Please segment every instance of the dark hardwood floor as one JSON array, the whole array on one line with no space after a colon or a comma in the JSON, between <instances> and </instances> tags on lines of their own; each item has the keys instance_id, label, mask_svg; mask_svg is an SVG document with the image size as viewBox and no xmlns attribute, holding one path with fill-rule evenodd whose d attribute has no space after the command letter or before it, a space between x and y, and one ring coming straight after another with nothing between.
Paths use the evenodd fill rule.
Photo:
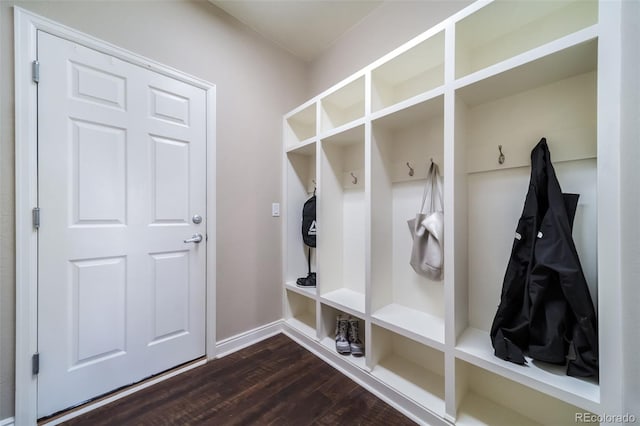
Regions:
<instances>
[{"instance_id":1,"label":"dark hardwood floor","mask_svg":"<svg viewBox=\"0 0 640 426\"><path fill-rule=\"evenodd\" d=\"M252 346L169 379L64 423L68 425L213 425L217 426L238 425L414 425L410 420L296 343L284 335L280 334Z\"/></svg>"}]
</instances>

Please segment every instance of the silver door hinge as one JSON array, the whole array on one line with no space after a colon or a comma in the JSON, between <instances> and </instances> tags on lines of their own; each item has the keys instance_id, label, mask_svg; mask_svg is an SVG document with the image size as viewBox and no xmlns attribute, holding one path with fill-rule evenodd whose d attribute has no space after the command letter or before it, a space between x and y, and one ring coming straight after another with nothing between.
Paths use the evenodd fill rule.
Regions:
<instances>
[{"instance_id":1,"label":"silver door hinge","mask_svg":"<svg viewBox=\"0 0 640 426\"><path fill-rule=\"evenodd\" d=\"M35 60L32 63L32 79L36 84L39 83L40 77L40 65L39 61Z\"/></svg>"},{"instance_id":2,"label":"silver door hinge","mask_svg":"<svg viewBox=\"0 0 640 426\"><path fill-rule=\"evenodd\" d=\"M32 355L32 374L34 375L38 375L39 373L40 366L39 357L39 353L36 353Z\"/></svg>"},{"instance_id":3,"label":"silver door hinge","mask_svg":"<svg viewBox=\"0 0 640 426\"><path fill-rule=\"evenodd\" d=\"M33 226L35 229L39 229L40 225L40 209L39 207L35 207L32 211L32 216Z\"/></svg>"}]
</instances>

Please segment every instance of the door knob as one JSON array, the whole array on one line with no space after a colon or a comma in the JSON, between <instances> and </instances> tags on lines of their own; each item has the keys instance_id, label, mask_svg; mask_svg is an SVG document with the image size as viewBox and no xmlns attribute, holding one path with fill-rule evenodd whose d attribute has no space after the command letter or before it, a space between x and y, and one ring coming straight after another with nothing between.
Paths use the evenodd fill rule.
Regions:
<instances>
[{"instance_id":1,"label":"door knob","mask_svg":"<svg viewBox=\"0 0 640 426\"><path fill-rule=\"evenodd\" d=\"M199 243L201 242L203 238L201 234L198 233L194 234L193 235L191 238L184 240L184 243Z\"/></svg>"}]
</instances>

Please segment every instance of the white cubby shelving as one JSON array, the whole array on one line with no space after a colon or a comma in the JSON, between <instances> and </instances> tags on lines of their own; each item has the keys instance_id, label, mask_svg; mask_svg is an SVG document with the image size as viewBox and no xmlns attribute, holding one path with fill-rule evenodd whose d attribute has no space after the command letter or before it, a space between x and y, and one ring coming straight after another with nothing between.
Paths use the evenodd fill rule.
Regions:
<instances>
[{"instance_id":1,"label":"white cubby shelving","mask_svg":"<svg viewBox=\"0 0 640 426\"><path fill-rule=\"evenodd\" d=\"M330 131L346 125L363 117L365 113L365 86L364 77L360 77L355 80L334 91L326 96L320 99L321 111L321 134L325 134Z\"/></svg>"},{"instance_id":2,"label":"white cubby shelving","mask_svg":"<svg viewBox=\"0 0 640 426\"><path fill-rule=\"evenodd\" d=\"M616 75L615 19L618 1L560 0L551 2L494 0L477 2L352 75L285 116L284 149L285 238L284 279L286 306L305 307L307 322L297 314L286 317L310 326L313 306L318 307L315 335L298 324L311 347L335 352L334 333L336 315L358 317L366 351L365 357L336 365L358 368L350 371L419 422L442 424L573 424L575 412L615 413L620 396L621 371L614 362L622 342L610 313L616 311L621 284L614 256L621 231L599 217L620 215L620 206L609 201L621 189L609 172L619 166L620 120L612 114L620 97L611 76ZM581 194L572 233L599 320L600 379L568 377L564 366L529 360L523 367L495 357L488 334L500 300L504 275L529 184L531 151L541 138L546 137L562 191ZM430 160L438 163L444 184L445 264L443 281L433 282L416 274L409 264L411 241L407 223L418 211ZM318 219L317 290L295 288L295 278L306 275L306 255L299 234L301 208L315 186L318 182ZM292 118L307 123L307 132L292 140L289 130Z\"/></svg>"},{"instance_id":3,"label":"white cubby shelving","mask_svg":"<svg viewBox=\"0 0 640 426\"><path fill-rule=\"evenodd\" d=\"M316 111L317 103L313 102L307 106L303 106L296 111L288 115L284 120L284 135L285 145L288 147L293 147L316 136L317 126L317 115Z\"/></svg>"},{"instance_id":4,"label":"white cubby shelving","mask_svg":"<svg viewBox=\"0 0 640 426\"><path fill-rule=\"evenodd\" d=\"M360 314L365 313L365 206L364 125L349 130L321 140L321 156L320 163L322 170L320 183L322 190L319 196L319 204L317 213L319 234L317 240L319 257L327 265L332 266L322 270L322 282L319 286L321 297L343 310Z\"/></svg>"},{"instance_id":5,"label":"white cubby shelving","mask_svg":"<svg viewBox=\"0 0 640 426\"><path fill-rule=\"evenodd\" d=\"M527 365L523 366L503 361L493 356L493 349L487 332L469 327L459 339L456 352L458 358L483 369L505 377L515 378L533 388L590 411L597 411L599 399L599 385L594 379L584 379L566 376L565 367L543 363L539 363L527 358Z\"/></svg>"},{"instance_id":6,"label":"white cubby shelving","mask_svg":"<svg viewBox=\"0 0 640 426\"><path fill-rule=\"evenodd\" d=\"M371 259L371 308L373 318L380 323L405 332L429 344L441 347L444 343L444 289L442 281L432 281L417 274L409 264L412 243L407 220L414 218L420 207L427 170L432 160L442 166L444 111L443 95L423 102L372 121L371 178Z\"/></svg>"},{"instance_id":7,"label":"white cubby shelving","mask_svg":"<svg viewBox=\"0 0 640 426\"><path fill-rule=\"evenodd\" d=\"M285 292L285 316L288 324L295 329L311 338L315 338L317 326L316 323L316 300L301 293L287 289Z\"/></svg>"},{"instance_id":8,"label":"white cubby shelving","mask_svg":"<svg viewBox=\"0 0 640 426\"><path fill-rule=\"evenodd\" d=\"M597 228L596 212L597 154L597 115L595 62L597 43L592 40L536 60L504 73L459 89L455 93L456 128L454 146L457 163L467 171L455 180L454 192L457 199L453 221L466 224L466 230L458 235L453 254L457 300L456 330L459 335L457 350L468 362L490 367L493 372L509 377L516 373L531 386L552 389L556 396L564 400L577 400L583 408L592 409L599 401L598 384L558 374L557 366L541 364L519 369L494 357L488 333L500 299L503 279L513 240L513 234L521 212L530 177L529 156L532 147L543 137L547 138L558 178L565 192L581 194L573 234L594 303L597 305L597 254L592 231ZM491 88L501 79L518 81L498 96ZM569 58L582 58L582 62L572 62L571 73L556 70ZM541 74L540 62L549 62L549 75ZM498 162L499 145L506 158L502 165ZM491 250L486 250L489 240ZM556 67L550 66L555 59Z\"/></svg>"},{"instance_id":9,"label":"white cubby shelving","mask_svg":"<svg viewBox=\"0 0 640 426\"><path fill-rule=\"evenodd\" d=\"M286 209L283 216L285 223L285 248L285 283L291 287L295 287L297 278L306 277L308 273L308 263L307 259L309 252L303 241L301 233L302 215L302 208L305 201L313 195L316 185L316 142L313 140L308 143L286 152L285 156L284 173L288 183L285 194L288 205L298 205L299 209ZM316 272L315 249L311 249L312 271ZM304 289L311 294L316 294L316 288Z\"/></svg>"},{"instance_id":10,"label":"white cubby shelving","mask_svg":"<svg viewBox=\"0 0 640 426\"><path fill-rule=\"evenodd\" d=\"M498 0L491 3L462 19L456 23L456 46L455 51L456 79L517 56L590 26L598 23L598 2L593 0L524 1L515 2L507 0Z\"/></svg>"},{"instance_id":11,"label":"white cubby shelving","mask_svg":"<svg viewBox=\"0 0 640 426\"><path fill-rule=\"evenodd\" d=\"M558 400L543 393L526 387L511 380L494 375L487 371L457 359L456 363L457 425L468 425L489 424L498 426L525 425L567 425L576 423L576 413L585 413L585 410L567 403Z\"/></svg>"},{"instance_id":12,"label":"white cubby shelving","mask_svg":"<svg viewBox=\"0 0 640 426\"><path fill-rule=\"evenodd\" d=\"M415 45L381 65L372 71L372 111L378 111L427 92L444 84L444 30Z\"/></svg>"},{"instance_id":13,"label":"white cubby shelving","mask_svg":"<svg viewBox=\"0 0 640 426\"><path fill-rule=\"evenodd\" d=\"M366 369L365 357L358 357L351 355L338 354L335 344L336 321L338 317L351 318L357 319L359 324L359 337L363 345L366 345L365 323L362 317L356 315L352 315L348 312L343 311L332 306L321 303L321 312L318 337L321 345L338 356L360 369Z\"/></svg>"},{"instance_id":14,"label":"white cubby shelving","mask_svg":"<svg viewBox=\"0 0 640 426\"><path fill-rule=\"evenodd\" d=\"M444 416L445 412L444 391L444 354L437 350L433 349L379 326L372 325L371 374L415 402L428 407L439 415Z\"/></svg>"}]
</instances>

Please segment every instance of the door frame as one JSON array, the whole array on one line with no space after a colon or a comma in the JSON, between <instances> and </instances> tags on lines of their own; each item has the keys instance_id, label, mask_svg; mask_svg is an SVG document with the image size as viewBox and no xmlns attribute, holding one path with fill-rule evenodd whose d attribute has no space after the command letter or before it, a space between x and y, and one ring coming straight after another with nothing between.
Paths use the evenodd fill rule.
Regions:
<instances>
[{"instance_id":1,"label":"door frame","mask_svg":"<svg viewBox=\"0 0 640 426\"><path fill-rule=\"evenodd\" d=\"M32 63L37 57L37 31L41 30L136 65L146 68L205 90L206 94L206 215L207 219L206 290L205 344L207 360L214 358L216 349L216 317L215 313L216 297L216 88L213 84L118 47L21 8L14 6L15 90L15 180L16 295L15 424L31 425L37 423L37 376L32 375L31 358L38 348L37 330L38 248L38 238L32 222L32 209L37 206L38 198L37 175L37 129L38 121L37 98L37 84L32 81Z\"/></svg>"}]
</instances>

